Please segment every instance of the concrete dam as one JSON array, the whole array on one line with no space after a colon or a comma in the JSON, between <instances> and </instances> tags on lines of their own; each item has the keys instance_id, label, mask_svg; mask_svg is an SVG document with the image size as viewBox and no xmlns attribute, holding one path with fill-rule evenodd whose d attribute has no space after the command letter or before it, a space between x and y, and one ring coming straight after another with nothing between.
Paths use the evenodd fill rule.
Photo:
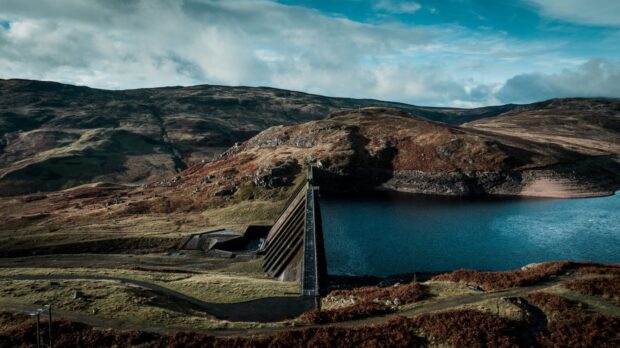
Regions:
<instances>
[{"instance_id":1,"label":"concrete dam","mask_svg":"<svg viewBox=\"0 0 620 348\"><path fill-rule=\"evenodd\" d=\"M284 280L292 281L296 280L300 282L300 292L302 296L309 296L318 297L324 289L327 272L326 262L323 242L322 225L318 196L318 186L315 185L313 168L309 165L306 180L299 184L287 202L279 217L269 232L262 250L265 254L263 266L263 270L272 277Z\"/></svg>"}]
</instances>

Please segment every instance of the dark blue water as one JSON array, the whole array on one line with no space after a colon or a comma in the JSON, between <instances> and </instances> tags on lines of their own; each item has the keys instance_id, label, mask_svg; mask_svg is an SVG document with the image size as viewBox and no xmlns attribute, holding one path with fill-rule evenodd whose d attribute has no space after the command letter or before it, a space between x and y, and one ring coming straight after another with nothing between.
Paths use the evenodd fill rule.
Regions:
<instances>
[{"instance_id":1,"label":"dark blue water","mask_svg":"<svg viewBox=\"0 0 620 348\"><path fill-rule=\"evenodd\" d=\"M399 194L374 194L361 197L321 198L321 207L326 253L329 273L341 275L373 275L382 276L419 271L441 271L465 268L488 270L503 270L517 268L529 263L553 260L589 260L599 262L620 262L620 195L596 198L562 200L558 199L495 199L477 200L438 198Z\"/></svg>"}]
</instances>

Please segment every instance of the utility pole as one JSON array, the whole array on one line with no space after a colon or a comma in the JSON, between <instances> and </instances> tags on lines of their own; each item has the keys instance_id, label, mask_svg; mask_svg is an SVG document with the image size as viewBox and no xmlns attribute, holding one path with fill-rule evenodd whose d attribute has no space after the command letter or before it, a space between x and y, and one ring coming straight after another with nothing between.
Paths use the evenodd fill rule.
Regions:
<instances>
[{"instance_id":1,"label":"utility pole","mask_svg":"<svg viewBox=\"0 0 620 348\"><path fill-rule=\"evenodd\" d=\"M53 346L52 335L52 310L51 305L48 304L48 305L43 306L46 307L48 312L48 334L49 344L49 348L52 348Z\"/></svg>"},{"instance_id":2,"label":"utility pole","mask_svg":"<svg viewBox=\"0 0 620 348\"><path fill-rule=\"evenodd\" d=\"M43 308L39 308L28 313L31 316L36 316L36 344L37 348L41 348L42 344L41 331L41 319L40 317L43 312L47 310L48 318L48 330L49 348L53 347L52 334L52 312L51 305L44 305Z\"/></svg>"},{"instance_id":3,"label":"utility pole","mask_svg":"<svg viewBox=\"0 0 620 348\"><path fill-rule=\"evenodd\" d=\"M36 311L36 333L37 337L36 338L37 344L37 348L41 348L40 329L40 312L38 311Z\"/></svg>"}]
</instances>

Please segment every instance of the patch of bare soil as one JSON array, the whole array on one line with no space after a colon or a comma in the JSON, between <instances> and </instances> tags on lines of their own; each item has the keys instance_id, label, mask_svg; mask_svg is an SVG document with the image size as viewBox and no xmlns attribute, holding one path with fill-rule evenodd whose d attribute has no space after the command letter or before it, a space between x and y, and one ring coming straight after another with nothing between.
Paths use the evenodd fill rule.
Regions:
<instances>
[{"instance_id":1,"label":"patch of bare soil","mask_svg":"<svg viewBox=\"0 0 620 348\"><path fill-rule=\"evenodd\" d=\"M559 198L575 198L598 197L608 195L612 193L608 190L601 190L601 188L595 187L590 187L576 181L563 178L559 178L555 179L551 178L540 178L529 183L520 190L520 195L525 196Z\"/></svg>"}]
</instances>

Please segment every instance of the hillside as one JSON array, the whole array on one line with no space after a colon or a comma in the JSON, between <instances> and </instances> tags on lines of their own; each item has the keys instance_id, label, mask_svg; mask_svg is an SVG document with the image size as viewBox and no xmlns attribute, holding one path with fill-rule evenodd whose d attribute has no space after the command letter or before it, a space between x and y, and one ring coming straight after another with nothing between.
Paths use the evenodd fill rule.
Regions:
<instances>
[{"instance_id":1,"label":"hillside","mask_svg":"<svg viewBox=\"0 0 620 348\"><path fill-rule=\"evenodd\" d=\"M228 188L231 193L250 179L267 187L271 181L286 182L278 176L293 173L305 162L320 163L321 186L327 190L363 190L376 188L419 193L456 195L487 194L522 195L545 196L576 197L609 194L618 186L620 175L617 154L608 153L604 156L595 156L554 144L499 134L481 132L477 129L455 126L429 121L395 109L367 108L360 111L343 111L332 114L329 119L297 125L272 127L232 150L221 160L189 168L179 176L179 187L194 186L206 176L234 178L235 185ZM552 181L575 188L560 194L535 193L526 190L542 181ZM614 133L614 127L605 127L605 132Z\"/></svg>"},{"instance_id":2,"label":"hillside","mask_svg":"<svg viewBox=\"0 0 620 348\"><path fill-rule=\"evenodd\" d=\"M422 117L455 124L495 115L513 108L513 105L475 109L432 108L378 101L327 97L270 88L230 87L204 85L189 87L172 87L119 91L102 90L50 82L22 80L0 80L0 195L56 190L92 182L106 182L140 184L173 174L191 164L214 158L226 148L238 142L242 142L270 126L294 124L325 118L330 113L338 110L372 106L398 108Z\"/></svg>"},{"instance_id":3,"label":"hillside","mask_svg":"<svg viewBox=\"0 0 620 348\"><path fill-rule=\"evenodd\" d=\"M227 150L222 156L212 161L192 165L183 171L138 187L95 184L47 194L37 194L0 199L0 218L3 222L2 247L0 251L18 253L22 250L34 250L45 245L63 245L57 250L140 249L168 245L181 235L211 227L228 226L241 229L248 224L271 224L296 182L303 178L303 167L308 161L320 166L317 173L322 192L373 189L444 195L472 195L485 194L568 198L608 195L620 188L620 165L617 154L591 155L556 144L431 121L391 108L367 108L359 110L335 112L326 119L294 125L272 127L244 142ZM613 133L614 122L611 127L605 127L605 131ZM98 245L87 243L99 239Z\"/></svg>"},{"instance_id":4,"label":"hillside","mask_svg":"<svg viewBox=\"0 0 620 348\"><path fill-rule=\"evenodd\" d=\"M571 98L569 99L557 99L518 107L495 117L486 118L466 123L463 126L497 134L503 134L535 141L556 144L570 150L589 155L620 155L620 141L618 136L620 132L620 101L616 99L597 99Z\"/></svg>"}]
</instances>

